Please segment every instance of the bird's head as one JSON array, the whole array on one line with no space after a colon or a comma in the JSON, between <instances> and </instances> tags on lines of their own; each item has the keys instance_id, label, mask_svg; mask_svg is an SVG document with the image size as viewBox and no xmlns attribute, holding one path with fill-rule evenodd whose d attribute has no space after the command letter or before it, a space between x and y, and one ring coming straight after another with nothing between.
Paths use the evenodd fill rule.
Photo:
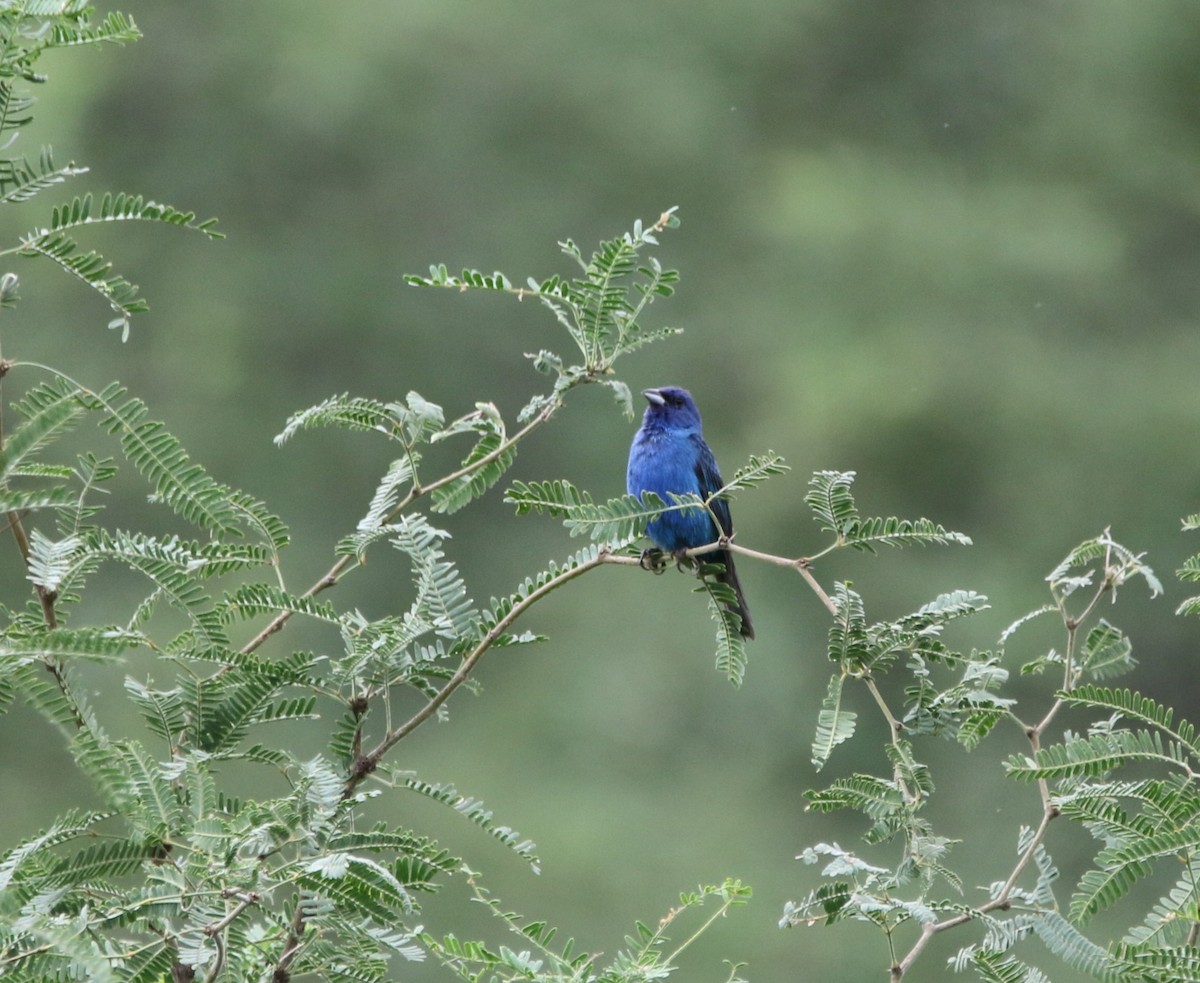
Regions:
<instances>
[{"instance_id":1,"label":"bird's head","mask_svg":"<svg viewBox=\"0 0 1200 983\"><path fill-rule=\"evenodd\" d=\"M699 432L701 428L701 419L699 411L690 393L683 388L671 386L646 389L642 393L649 403L644 416L644 424L654 425L667 429Z\"/></svg>"}]
</instances>

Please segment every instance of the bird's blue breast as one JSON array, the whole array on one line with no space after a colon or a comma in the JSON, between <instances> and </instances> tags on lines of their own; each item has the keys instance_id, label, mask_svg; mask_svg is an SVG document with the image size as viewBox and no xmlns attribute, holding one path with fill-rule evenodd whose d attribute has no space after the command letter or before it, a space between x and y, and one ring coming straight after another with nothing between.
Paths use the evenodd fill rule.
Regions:
<instances>
[{"instance_id":1,"label":"bird's blue breast","mask_svg":"<svg viewBox=\"0 0 1200 983\"><path fill-rule=\"evenodd\" d=\"M631 447L627 475L627 490L629 494L639 496L646 491L652 492L667 503L671 503L670 495L695 494L703 498L712 490L701 487L697 469L701 444L690 431L642 428L638 433ZM718 535L708 511L698 507L664 514L647 524L647 535L659 548L669 552L700 546L715 541Z\"/></svg>"}]
</instances>

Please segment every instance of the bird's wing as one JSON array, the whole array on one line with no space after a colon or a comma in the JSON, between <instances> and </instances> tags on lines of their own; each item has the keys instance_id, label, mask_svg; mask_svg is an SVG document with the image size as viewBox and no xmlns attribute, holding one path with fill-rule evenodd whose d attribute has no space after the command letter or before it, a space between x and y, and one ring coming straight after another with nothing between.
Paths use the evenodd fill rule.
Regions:
<instances>
[{"instance_id":1,"label":"bird's wing","mask_svg":"<svg viewBox=\"0 0 1200 983\"><path fill-rule=\"evenodd\" d=\"M695 472L699 486L701 497L706 498L723 487L724 483L720 474L714 457L706 442L698 435L693 435L691 439L697 444ZM710 507L718 520L723 534L727 536L732 535L732 520L728 502L722 499L717 499L712 502Z\"/></svg>"}]
</instances>

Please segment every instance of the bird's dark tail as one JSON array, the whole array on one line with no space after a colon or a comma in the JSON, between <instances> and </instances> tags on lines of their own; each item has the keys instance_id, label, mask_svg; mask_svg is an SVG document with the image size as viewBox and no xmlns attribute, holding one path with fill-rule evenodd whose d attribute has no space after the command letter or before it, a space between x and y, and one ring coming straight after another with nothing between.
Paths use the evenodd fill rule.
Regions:
<instances>
[{"instance_id":1,"label":"bird's dark tail","mask_svg":"<svg viewBox=\"0 0 1200 983\"><path fill-rule=\"evenodd\" d=\"M745 598L737 575L732 554L729 550L723 550L718 553L719 561L723 566L723 572L717 575L716 579L730 587L736 596L736 605L730 606L730 610L735 612L741 617L741 635L748 639L754 639L755 635Z\"/></svg>"}]
</instances>

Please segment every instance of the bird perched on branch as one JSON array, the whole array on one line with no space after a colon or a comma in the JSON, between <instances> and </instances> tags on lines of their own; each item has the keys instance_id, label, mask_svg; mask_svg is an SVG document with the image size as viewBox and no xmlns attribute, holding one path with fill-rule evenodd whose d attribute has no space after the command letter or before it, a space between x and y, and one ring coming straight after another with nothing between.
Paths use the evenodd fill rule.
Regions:
<instances>
[{"instance_id":1,"label":"bird perched on branch","mask_svg":"<svg viewBox=\"0 0 1200 983\"><path fill-rule=\"evenodd\" d=\"M711 450L703 438L700 414L688 390L670 386L643 390L649 404L631 447L627 472L627 493L641 498L642 492L650 492L672 505L671 495L694 494L705 500L724 486ZM732 536L733 528L728 501L713 498L707 508L695 507L667 512L650 521L645 532L656 547L679 558L683 552ZM697 557L701 562L722 567L716 579L732 588L737 603L728 607L741 617L741 634L751 640L755 635L730 550L719 548Z\"/></svg>"}]
</instances>

